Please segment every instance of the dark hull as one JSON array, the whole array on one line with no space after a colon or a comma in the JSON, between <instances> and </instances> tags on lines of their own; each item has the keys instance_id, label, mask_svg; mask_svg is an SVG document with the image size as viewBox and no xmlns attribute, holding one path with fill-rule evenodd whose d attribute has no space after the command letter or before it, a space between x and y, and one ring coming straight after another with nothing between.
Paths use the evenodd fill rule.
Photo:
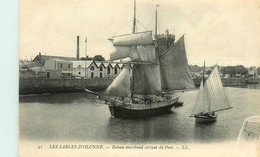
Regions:
<instances>
[{"instance_id":1,"label":"dark hull","mask_svg":"<svg viewBox=\"0 0 260 157\"><path fill-rule=\"evenodd\" d=\"M169 113L171 112L171 108L177 103L173 103L175 104L172 104L155 108L147 109L131 109L117 106L113 105L109 105L109 108L111 115L112 116L116 118L134 119L143 118L147 118L158 115Z\"/></svg>"},{"instance_id":2,"label":"dark hull","mask_svg":"<svg viewBox=\"0 0 260 157\"><path fill-rule=\"evenodd\" d=\"M199 123L204 122L212 122L216 121L217 117L216 115L212 116L193 116L195 117L195 121Z\"/></svg>"}]
</instances>

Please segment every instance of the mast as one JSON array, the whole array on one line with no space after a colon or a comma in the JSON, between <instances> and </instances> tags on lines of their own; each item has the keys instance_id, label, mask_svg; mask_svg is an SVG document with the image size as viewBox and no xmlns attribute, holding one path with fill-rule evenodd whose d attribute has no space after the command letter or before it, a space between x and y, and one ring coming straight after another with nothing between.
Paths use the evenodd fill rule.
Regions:
<instances>
[{"instance_id":1,"label":"mast","mask_svg":"<svg viewBox=\"0 0 260 157\"><path fill-rule=\"evenodd\" d=\"M155 49L159 64L160 70L160 74L162 77L163 75L165 79L166 76L164 75L162 63L160 56L160 54L158 48L157 32L157 23L158 25L157 18L157 7L159 7L158 3L156 6L155 19ZM166 85L166 81L162 81L165 83ZM167 85L164 86L167 87ZM162 87L161 88L162 90Z\"/></svg>"},{"instance_id":2,"label":"mast","mask_svg":"<svg viewBox=\"0 0 260 157\"><path fill-rule=\"evenodd\" d=\"M86 42L85 53L85 58L86 56L85 61L85 79L87 76L86 69L87 55L87 37L86 35L85 44Z\"/></svg>"},{"instance_id":3,"label":"mast","mask_svg":"<svg viewBox=\"0 0 260 157\"><path fill-rule=\"evenodd\" d=\"M136 26L136 0L134 0L134 13L133 26L132 32L133 34L136 33L136 28L135 30Z\"/></svg>"},{"instance_id":4,"label":"mast","mask_svg":"<svg viewBox=\"0 0 260 157\"><path fill-rule=\"evenodd\" d=\"M155 40L157 40L157 7L159 7L158 3L156 6L155 22Z\"/></svg>"},{"instance_id":5,"label":"mast","mask_svg":"<svg viewBox=\"0 0 260 157\"><path fill-rule=\"evenodd\" d=\"M205 74L205 59L204 61L204 65L202 78L203 84L205 83L204 72Z\"/></svg>"},{"instance_id":6,"label":"mast","mask_svg":"<svg viewBox=\"0 0 260 157\"><path fill-rule=\"evenodd\" d=\"M133 71L135 67L135 64L133 64L132 72L131 85L131 89L130 87L131 91L131 99L133 103L133 99L134 95L133 93L134 83L134 72ZM135 27L136 29L136 0L134 0L134 13L133 26L132 33L135 34L136 32Z\"/></svg>"}]
</instances>

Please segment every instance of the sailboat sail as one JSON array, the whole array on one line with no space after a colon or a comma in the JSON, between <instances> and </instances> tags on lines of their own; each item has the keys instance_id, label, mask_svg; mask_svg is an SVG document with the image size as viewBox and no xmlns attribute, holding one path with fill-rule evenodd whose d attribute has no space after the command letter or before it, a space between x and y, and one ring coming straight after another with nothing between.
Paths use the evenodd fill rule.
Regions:
<instances>
[{"instance_id":1,"label":"sailboat sail","mask_svg":"<svg viewBox=\"0 0 260 157\"><path fill-rule=\"evenodd\" d=\"M130 93L130 67L127 63L126 66L124 68L111 84L107 89L105 92L105 95L116 96L120 96L125 97L129 95Z\"/></svg>"},{"instance_id":2,"label":"sailboat sail","mask_svg":"<svg viewBox=\"0 0 260 157\"><path fill-rule=\"evenodd\" d=\"M152 44L153 42L152 35L152 31L148 31L146 32L142 32L131 34L118 36L114 37L113 41L113 45L116 46L128 46L145 45Z\"/></svg>"},{"instance_id":3,"label":"sailboat sail","mask_svg":"<svg viewBox=\"0 0 260 157\"><path fill-rule=\"evenodd\" d=\"M111 54L110 55L110 60L114 60L123 59L128 57L132 59L132 61L138 61L155 62L156 60L155 48L153 44L152 35L151 31L147 31L149 32L143 32L135 34L131 34L120 36L114 37L113 41L114 49L113 49Z\"/></svg>"},{"instance_id":4,"label":"sailboat sail","mask_svg":"<svg viewBox=\"0 0 260 157\"><path fill-rule=\"evenodd\" d=\"M156 94L160 95L161 93L161 80L159 66L158 64L146 64L142 65L135 65L135 67L133 71L133 78L134 82L133 91L134 94L141 94L143 95Z\"/></svg>"},{"instance_id":5,"label":"sailboat sail","mask_svg":"<svg viewBox=\"0 0 260 157\"><path fill-rule=\"evenodd\" d=\"M219 73L217 66L216 65L213 71L209 77L206 81L204 85L207 93L208 93L209 104L208 111L216 111L231 108L230 104L229 104L225 94L223 88Z\"/></svg>"},{"instance_id":6,"label":"sailboat sail","mask_svg":"<svg viewBox=\"0 0 260 157\"><path fill-rule=\"evenodd\" d=\"M140 46L133 47L131 52L130 53L129 57L133 60L131 61L138 61L143 62L141 61L152 62L154 63L158 60L156 59L155 46L153 45L138 45Z\"/></svg>"},{"instance_id":7,"label":"sailboat sail","mask_svg":"<svg viewBox=\"0 0 260 157\"><path fill-rule=\"evenodd\" d=\"M110 54L110 60L115 60L122 59L128 57L129 57L131 49L131 47L125 46L114 46L111 53Z\"/></svg>"},{"instance_id":8,"label":"sailboat sail","mask_svg":"<svg viewBox=\"0 0 260 157\"><path fill-rule=\"evenodd\" d=\"M164 52L162 54L160 59L162 71L162 86L165 91L170 91L177 90L194 88L194 84L191 77L189 73L189 69L187 60L185 47L184 40L184 34L177 42L176 44L172 46Z\"/></svg>"},{"instance_id":9,"label":"sailboat sail","mask_svg":"<svg viewBox=\"0 0 260 157\"><path fill-rule=\"evenodd\" d=\"M197 96L196 102L195 103L195 107L193 109L191 116L195 116L193 115L200 113L207 111L208 107L207 108L208 100L207 94L203 94L205 93L204 91L204 87L203 80L201 80L201 82L199 92Z\"/></svg>"},{"instance_id":10,"label":"sailboat sail","mask_svg":"<svg viewBox=\"0 0 260 157\"><path fill-rule=\"evenodd\" d=\"M203 83L201 83L200 91L199 92L192 115L194 115L203 112L208 113L206 112L211 112L223 110L231 108L231 107L226 97L219 74L219 72L217 66L215 66L215 67L210 75L203 85Z\"/></svg>"}]
</instances>

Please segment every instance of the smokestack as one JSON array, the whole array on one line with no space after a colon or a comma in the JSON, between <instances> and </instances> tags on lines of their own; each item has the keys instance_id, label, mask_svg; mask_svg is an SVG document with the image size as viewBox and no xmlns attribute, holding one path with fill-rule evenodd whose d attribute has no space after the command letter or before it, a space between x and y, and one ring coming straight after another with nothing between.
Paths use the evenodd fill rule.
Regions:
<instances>
[{"instance_id":1,"label":"smokestack","mask_svg":"<svg viewBox=\"0 0 260 157\"><path fill-rule=\"evenodd\" d=\"M79 36L77 36L77 52L76 57L78 61L79 59Z\"/></svg>"}]
</instances>

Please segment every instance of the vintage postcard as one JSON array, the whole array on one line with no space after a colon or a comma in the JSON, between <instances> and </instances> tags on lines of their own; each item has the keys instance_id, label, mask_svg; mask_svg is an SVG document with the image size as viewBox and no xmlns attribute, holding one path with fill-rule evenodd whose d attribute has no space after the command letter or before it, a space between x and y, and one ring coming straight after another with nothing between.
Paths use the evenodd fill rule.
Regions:
<instances>
[{"instance_id":1,"label":"vintage postcard","mask_svg":"<svg viewBox=\"0 0 260 157\"><path fill-rule=\"evenodd\" d=\"M37 156L160 156L259 156L260 126L260 29L260 1L254 1L232 0L228 1L214 0L181 0L81 0L77 1L67 0L20 0L19 62L19 146L18 157Z\"/></svg>"}]
</instances>

